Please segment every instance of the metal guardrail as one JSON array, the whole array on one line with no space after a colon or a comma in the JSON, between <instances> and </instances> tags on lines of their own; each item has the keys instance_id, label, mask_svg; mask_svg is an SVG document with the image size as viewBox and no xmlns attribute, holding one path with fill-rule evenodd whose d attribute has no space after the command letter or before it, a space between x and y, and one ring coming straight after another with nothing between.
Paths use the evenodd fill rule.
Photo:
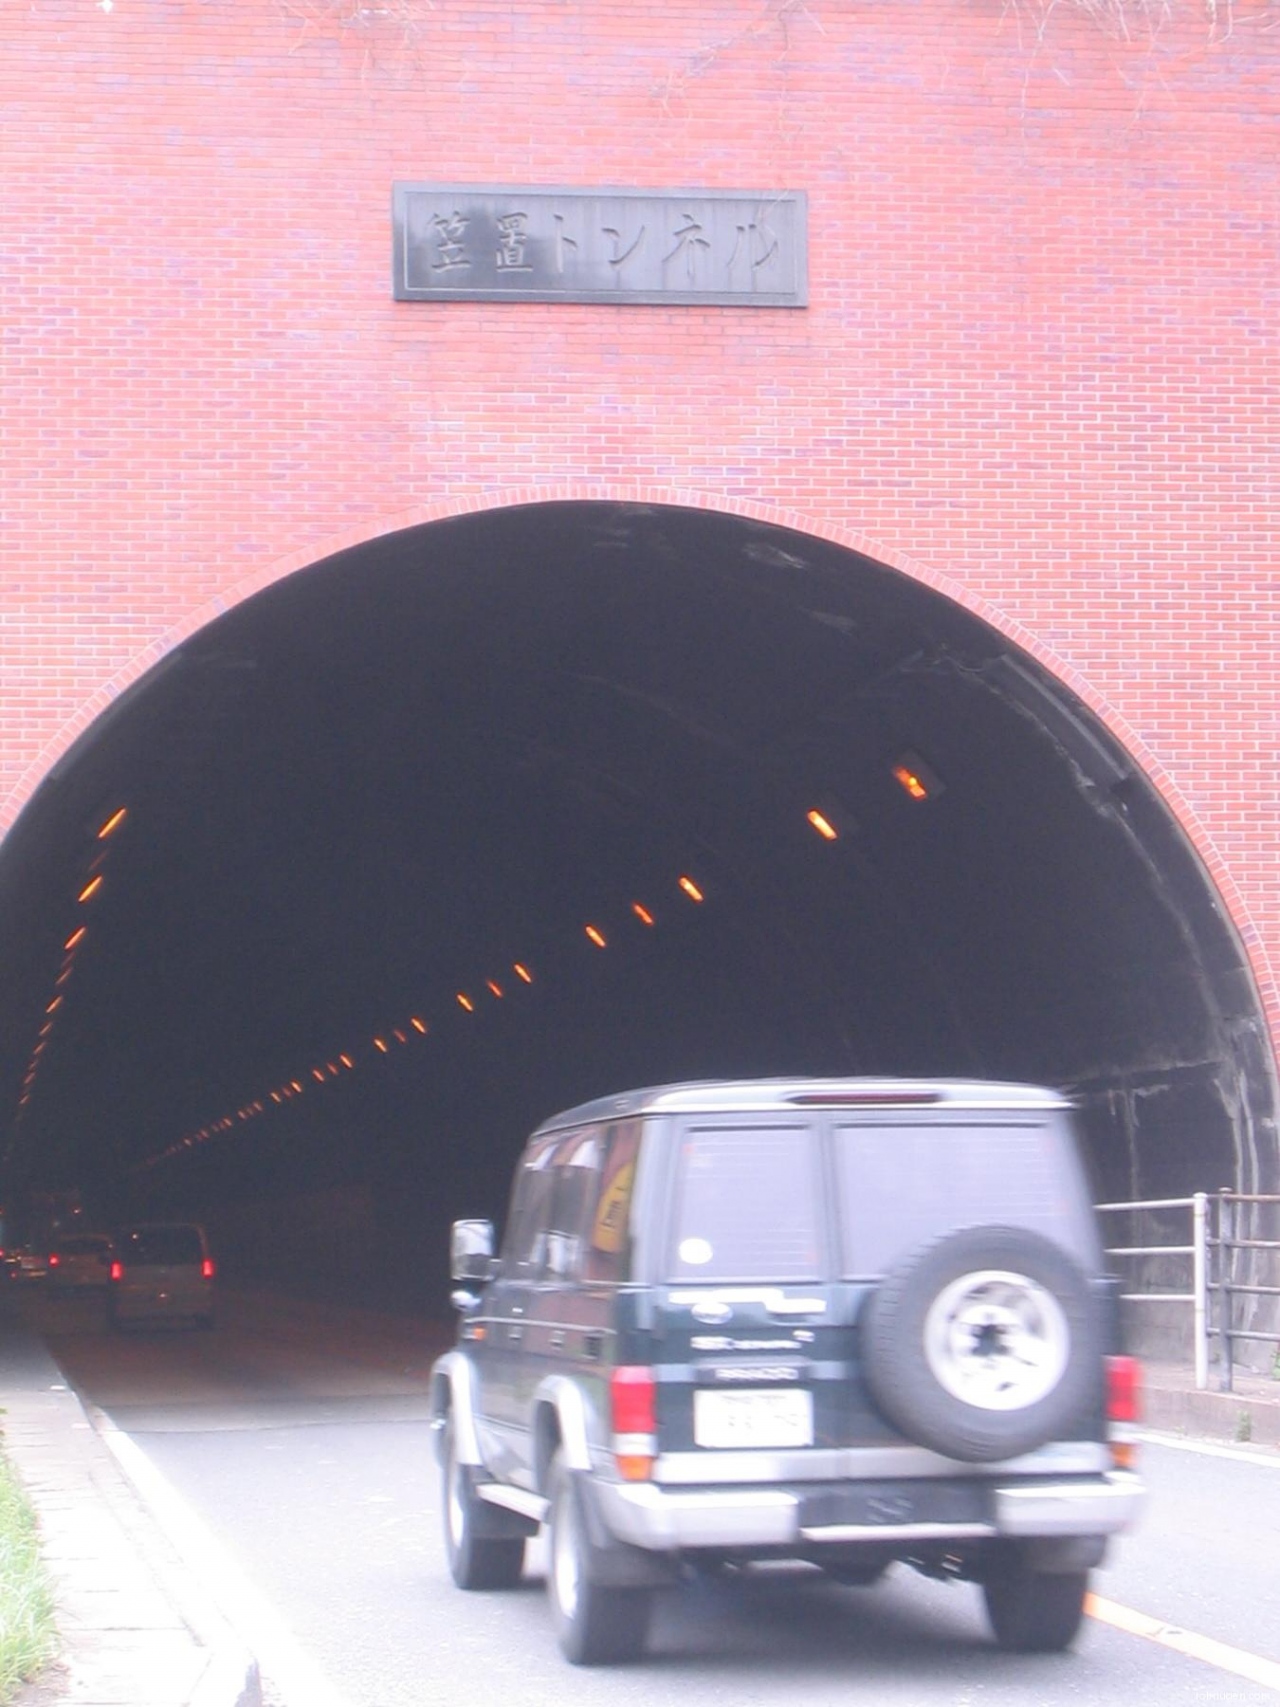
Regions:
<instances>
[{"instance_id":1,"label":"metal guardrail","mask_svg":"<svg viewBox=\"0 0 1280 1707\"><path fill-rule=\"evenodd\" d=\"M1207 1389L1211 1338L1221 1340L1221 1384L1226 1391L1232 1390L1235 1340L1246 1340L1280 1345L1280 1332L1238 1328L1233 1323L1233 1300L1239 1296L1280 1296L1280 1285L1256 1284L1236 1279L1237 1251L1280 1251L1280 1240L1241 1236L1241 1229L1249 1225L1240 1212L1247 1206L1280 1206L1280 1195L1239 1193L1225 1188L1215 1193L1198 1192L1187 1197L1100 1204L1094 1207L1101 1213L1190 1210L1190 1244L1120 1245L1106 1248L1111 1257L1187 1256L1191 1259L1190 1292L1123 1292L1120 1296L1128 1302L1171 1302L1192 1304L1195 1383L1198 1389ZM1213 1321L1212 1299L1218 1298L1217 1322Z\"/></svg>"}]
</instances>

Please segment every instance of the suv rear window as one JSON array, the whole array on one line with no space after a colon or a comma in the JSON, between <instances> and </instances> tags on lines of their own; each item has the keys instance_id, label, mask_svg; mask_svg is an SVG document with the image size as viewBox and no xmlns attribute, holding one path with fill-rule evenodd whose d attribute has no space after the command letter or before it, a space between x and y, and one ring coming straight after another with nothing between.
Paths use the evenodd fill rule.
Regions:
<instances>
[{"instance_id":1,"label":"suv rear window","mask_svg":"<svg viewBox=\"0 0 1280 1707\"><path fill-rule=\"evenodd\" d=\"M817 1279L822 1267L816 1133L807 1124L767 1125L687 1127L681 1138L672 1244L667 1271L671 1279L685 1281L788 1281Z\"/></svg>"},{"instance_id":2,"label":"suv rear window","mask_svg":"<svg viewBox=\"0 0 1280 1707\"><path fill-rule=\"evenodd\" d=\"M143 1228L130 1232L122 1242L121 1255L126 1265L159 1266L200 1264L204 1256L197 1228L188 1226Z\"/></svg>"},{"instance_id":3,"label":"suv rear window","mask_svg":"<svg viewBox=\"0 0 1280 1707\"><path fill-rule=\"evenodd\" d=\"M842 1123L835 1125L835 1159L842 1228L842 1274L848 1278L881 1276L927 1243L951 1231L970 1226L1012 1225L1040 1232L1081 1260L1096 1261L1098 1254L1090 1207L1082 1194L1069 1140L1061 1129L1043 1122L935 1120L924 1125L901 1121Z\"/></svg>"}]
</instances>

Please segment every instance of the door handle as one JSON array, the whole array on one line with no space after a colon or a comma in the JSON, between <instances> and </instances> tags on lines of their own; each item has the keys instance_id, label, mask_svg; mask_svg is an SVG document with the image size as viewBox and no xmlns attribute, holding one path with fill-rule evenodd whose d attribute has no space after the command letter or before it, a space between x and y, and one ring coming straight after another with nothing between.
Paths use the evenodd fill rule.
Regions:
<instances>
[{"instance_id":1,"label":"door handle","mask_svg":"<svg viewBox=\"0 0 1280 1707\"><path fill-rule=\"evenodd\" d=\"M550 1335L550 1347L557 1350L562 1349L566 1342L566 1334L564 1330L554 1330Z\"/></svg>"},{"instance_id":2,"label":"door handle","mask_svg":"<svg viewBox=\"0 0 1280 1707\"><path fill-rule=\"evenodd\" d=\"M518 1342L522 1340L524 1336L524 1325L514 1324L509 1326L508 1333L508 1340L514 1342Z\"/></svg>"}]
</instances>

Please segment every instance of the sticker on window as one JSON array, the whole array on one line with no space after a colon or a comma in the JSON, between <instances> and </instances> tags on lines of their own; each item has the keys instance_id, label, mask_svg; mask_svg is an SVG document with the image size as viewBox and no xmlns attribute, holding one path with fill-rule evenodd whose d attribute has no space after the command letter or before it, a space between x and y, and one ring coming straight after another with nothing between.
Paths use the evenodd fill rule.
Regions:
<instances>
[{"instance_id":1,"label":"sticker on window","mask_svg":"<svg viewBox=\"0 0 1280 1707\"><path fill-rule=\"evenodd\" d=\"M682 1263L693 1266L705 1265L711 1261L714 1253L711 1244L705 1239L698 1237L688 1237L681 1241L679 1248L679 1258Z\"/></svg>"}]
</instances>

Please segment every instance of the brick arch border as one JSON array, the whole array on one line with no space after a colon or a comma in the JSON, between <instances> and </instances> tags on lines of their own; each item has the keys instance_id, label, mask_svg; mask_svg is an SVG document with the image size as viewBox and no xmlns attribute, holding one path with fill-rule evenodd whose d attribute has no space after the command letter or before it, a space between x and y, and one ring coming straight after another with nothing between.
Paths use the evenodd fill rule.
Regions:
<instances>
[{"instance_id":1,"label":"brick arch border","mask_svg":"<svg viewBox=\"0 0 1280 1707\"><path fill-rule=\"evenodd\" d=\"M354 528L274 560L208 600L142 650L85 702L22 776L7 801L0 805L0 843L49 770L115 700L179 645L220 616L279 581L328 558L386 536L437 521L496 510L551 503L592 502L666 506L715 512L783 528L840 545L908 576L972 613L1026 652L1080 699L1135 761L1191 842L1239 937L1272 1038L1280 1051L1280 994L1265 945L1210 835L1165 768L1121 715L1079 672L1007 613L945 573L905 555L886 550L878 540L814 516L762 502L680 487L608 485L576 482L488 492L421 505Z\"/></svg>"}]
</instances>

